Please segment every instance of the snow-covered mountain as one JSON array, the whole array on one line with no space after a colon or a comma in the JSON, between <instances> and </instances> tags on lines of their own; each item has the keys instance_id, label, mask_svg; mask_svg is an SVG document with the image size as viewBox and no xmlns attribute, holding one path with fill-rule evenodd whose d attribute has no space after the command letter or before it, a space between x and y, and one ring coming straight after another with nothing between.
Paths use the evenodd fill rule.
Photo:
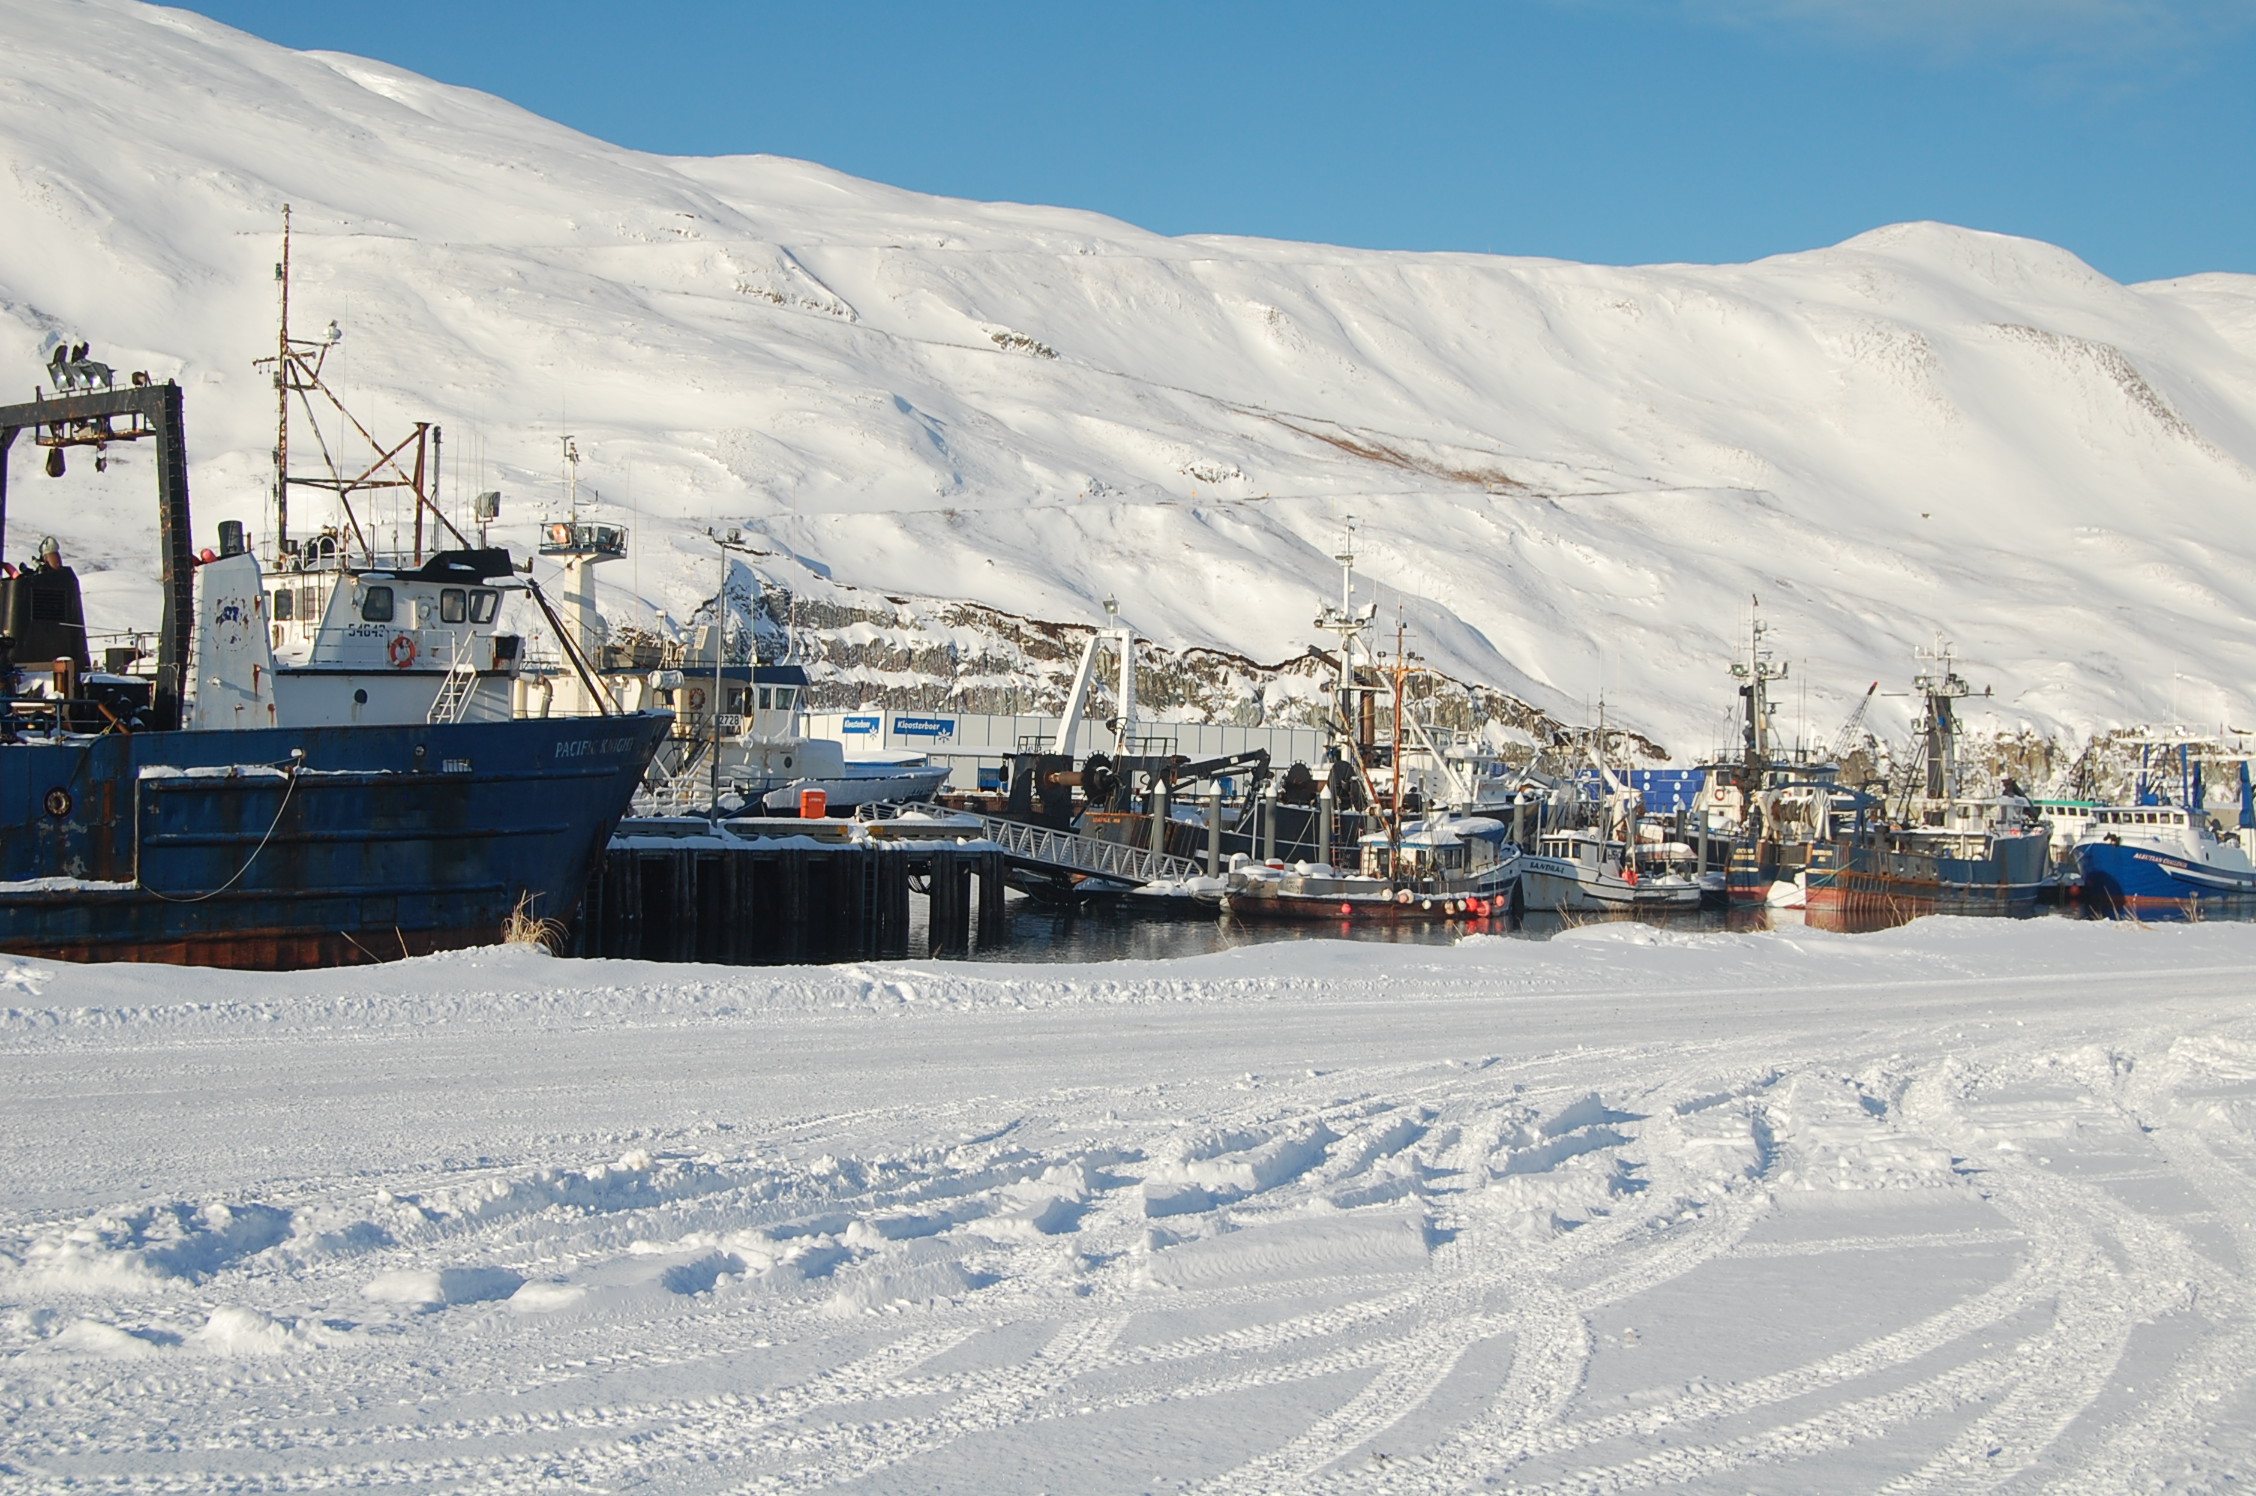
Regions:
<instances>
[{"instance_id":1,"label":"snow-covered mountain","mask_svg":"<svg viewBox=\"0 0 2256 1496\"><path fill-rule=\"evenodd\" d=\"M1048 623L1097 623L1104 595L1157 641L1282 661L1305 650L1347 516L1387 619L1399 609L1436 665L1576 720L1602 692L1610 715L1692 755L1716 743L1750 595L1759 595L1821 733L1875 677L1895 686L1938 632L1955 640L1996 727L2073 734L2136 719L2256 722L2256 277L2223 274L2123 287L2048 245L1926 223L1883 228L1833 248L1737 266L1604 267L1464 254L1385 253L1243 239L1161 237L1087 212L930 198L779 158L667 159L608 146L490 97L353 57L287 51L194 15L114 0L0 0L0 360L27 393L58 338L186 383L199 530L232 516L265 530L272 395L251 361L271 346L280 205L296 207L296 317L345 330L332 371L378 422L441 421L457 488L501 487L512 542L559 502L557 437L574 432L605 515L637 527L636 559L607 569L606 611L682 616L716 581L707 525L740 525L774 553L765 570L811 599L906 598L912 626L966 602ZM155 617L146 457L49 483L18 453L9 550L50 529L95 575L90 600L111 624Z\"/></svg>"}]
</instances>

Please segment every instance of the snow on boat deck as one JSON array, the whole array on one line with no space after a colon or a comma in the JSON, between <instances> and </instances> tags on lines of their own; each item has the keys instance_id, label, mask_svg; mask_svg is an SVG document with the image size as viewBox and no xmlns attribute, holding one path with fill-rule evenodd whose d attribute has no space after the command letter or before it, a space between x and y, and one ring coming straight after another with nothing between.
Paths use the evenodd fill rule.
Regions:
<instances>
[{"instance_id":1,"label":"snow on boat deck","mask_svg":"<svg viewBox=\"0 0 2256 1496\"><path fill-rule=\"evenodd\" d=\"M1292 944L1171 962L1054 968L905 964L753 971L556 960L510 949L295 976L0 962L0 1486L199 1490L378 1484L415 1489L1174 1491L2205 1489L2256 1469L2256 1334L2245 1265L2256 1242L2256 929L1929 920L1880 936L1682 934L1604 925L1542 943L1470 938L1453 947Z\"/></svg>"}]
</instances>

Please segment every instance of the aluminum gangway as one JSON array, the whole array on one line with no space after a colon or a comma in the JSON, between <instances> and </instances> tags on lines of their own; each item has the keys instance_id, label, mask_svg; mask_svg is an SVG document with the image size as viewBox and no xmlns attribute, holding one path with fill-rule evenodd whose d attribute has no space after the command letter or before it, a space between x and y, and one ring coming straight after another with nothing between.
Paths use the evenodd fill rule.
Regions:
<instances>
[{"instance_id":1,"label":"aluminum gangway","mask_svg":"<svg viewBox=\"0 0 2256 1496\"><path fill-rule=\"evenodd\" d=\"M1008 861L1049 872L1075 874L1135 885L1185 880L1202 875L1203 867L1194 860L1052 829L923 802L887 802L865 808L864 813L876 819L891 819L906 812L977 823L981 836L1002 846Z\"/></svg>"}]
</instances>

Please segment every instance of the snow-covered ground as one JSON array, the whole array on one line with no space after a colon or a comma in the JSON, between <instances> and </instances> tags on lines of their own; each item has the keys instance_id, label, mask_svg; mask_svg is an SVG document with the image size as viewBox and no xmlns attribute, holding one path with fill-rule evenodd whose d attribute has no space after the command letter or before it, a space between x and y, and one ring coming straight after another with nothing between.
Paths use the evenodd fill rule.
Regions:
<instances>
[{"instance_id":1,"label":"snow-covered ground","mask_svg":"<svg viewBox=\"0 0 2256 1496\"><path fill-rule=\"evenodd\" d=\"M1878 228L1838 246L1736 266L1603 267L1472 254L1389 253L1222 237L1169 238L1087 212L931 198L775 156L671 159L610 147L490 97L359 58L287 51L191 14L115 0L0 0L0 375L26 392L57 339L91 339L100 357L184 380L200 538L225 516L268 532L271 348L280 207L296 205L298 329L344 328L329 371L384 432L422 415L446 426L450 502L499 486L512 544L560 502L557 436L576 432L603 519L635 527L634 560L604 568L602 605L620 622L682 616L716 585L707 525L746 525L771 575L814 597L885 607L886 594L965 599L1039 619L1095 625L1108 592L1147 637L1282 661L1309 645L1344 517L1359 516L1365 568L1436 666L1579 722L1603 692L1611 719L1696 757L1717 741L1748 595L1759 593L1797 670L1786 711L1826 734L1871 680L1906 681L1914 648L1953 635L1982 699L1965 708L1976 729L2073 731L2151 720L2247 725L2256 701L2256 276L2217 274L2125 287L2054 246L1929 223ZM51 530L88 566L96 626L154 625L153 522L145 455L49 483L19 448L11 535ZM978 655L974 631L934 626L917 645ZM1874 725L1903 732L1907 702L1882 697Z\"/></svg>"},{"instance_id":2,"label":"snow-covered ground","mask_svg":"<svg viewBox=\"0 0 2256 1496\"><path fill-rule=\"evenodd\" d=\"M1276 944L1172 963L1043 968L922 964L771 971L585 963L488 950L359 972L268 976L0 964L0 1490L245 1491L324 1488L963 1491L2210 1491L2256 1474L2256 999L2256 930L1928 920L1882 936L1672 934L1608 925L1541 943L1475 937L1452 947Z\"/></svg>"}]
</instances>

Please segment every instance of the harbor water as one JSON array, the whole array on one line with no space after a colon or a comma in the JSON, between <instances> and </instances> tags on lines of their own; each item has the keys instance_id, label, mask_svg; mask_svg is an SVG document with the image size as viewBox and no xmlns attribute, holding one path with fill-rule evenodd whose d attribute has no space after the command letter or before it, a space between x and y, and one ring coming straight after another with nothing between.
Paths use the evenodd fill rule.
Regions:
<instances>
[{"instance_id":1,"label":"harbor water","mask_svg":"<svg viewBox=\"0 0 2256 1496\"><path fill-rule=\"evenodd\" d=\"M1172 959L1282 941L1347 940L1447 946L1474 932L1537 942L1591 923L1634 922L1682 932L1731 932L1808 927L1800 911L1755 909L1696 911L1648 916L1529 914L1517 923L1503 919L1410 925L1284 921L1243 922L1209 913L1158 914L1121 900L1067 908L1012 893L1008 905L1008 945L972 951L974 960L1020 963L1050 963ZM923 900L912 901L910 950L920 953L927 949ZM2035 917L2074 917L2073 911L2048 907Z\"/></svg>"}]
</instances>

